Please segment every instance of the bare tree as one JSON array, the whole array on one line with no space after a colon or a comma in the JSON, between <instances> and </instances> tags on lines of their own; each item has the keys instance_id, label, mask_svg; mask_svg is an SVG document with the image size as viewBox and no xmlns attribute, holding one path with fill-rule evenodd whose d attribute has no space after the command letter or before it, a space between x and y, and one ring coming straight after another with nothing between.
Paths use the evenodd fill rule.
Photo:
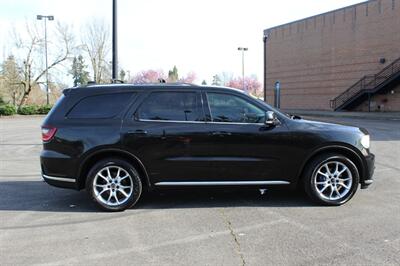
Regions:
<instances>
[{"instance_id":1,"label":"bare tree","mask_svg":"<svg viewBox=\"0 0 400 266\"><path fill-rule=\"evenodd\" d=\"M110 64L107 59L110 52L110 31L109 27L104 20L94 20L87 24L83 31L83 36L82 40L83 46L90 60L93 73L93 78L96 83L102 83L107 82L111 79Z\"/></svg>"},{"instance_id":2,"label":"bare tree","mask_svg":"<svg viewBox=\"0 0 400 266\"><path fill-rule=\"evenodd\" d=\"M39 32L36 24L28 24L27 22L26 29L27 33L26 38L20 38L14 30L14 33L16 42L16 46L20 51L22 59L22 79L21 83L24 89L20 101L19 99L18 109L25 103L34 87L42 83L41 79L45 76L46 71L50 70L69 58L71 53L74 48L73 43L73 36L68 26L60 23L57 23L53 48L52 51L57 51L51 58L47 69L37 62L43 57L43 49L44 41ZM51 40L49 44L53 43Z\"/></svg>"}]
</instances>

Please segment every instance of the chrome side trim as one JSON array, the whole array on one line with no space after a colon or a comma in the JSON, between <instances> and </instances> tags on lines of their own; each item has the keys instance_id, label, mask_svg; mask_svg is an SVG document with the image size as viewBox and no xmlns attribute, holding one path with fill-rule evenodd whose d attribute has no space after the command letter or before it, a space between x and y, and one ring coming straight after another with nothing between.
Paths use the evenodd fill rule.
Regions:
<instances>
[{"instance_id":1,"label":"chrome side trim","mask_svg":"<svg viewBox=\"0 0 400 266\"><path fill-rule=\"evenodd\" d=\"M253 125L264 126L267 124L261 123L248 123L232 122L217 122L211 121L206 123L210 124L214 124L227 125Z\"/></svg>"},{"instance_id":2,"label":"chrome side trim","mask_svg":"<svg viewBox=\"0 0 400 266\"><path fill-rule=\"evenodd\" d=\"M66 182L74 183L77 181L74 179L70 178L66 178L58 177L50 176L42 174L43 178L57 181Z\"/></svg>"},{"instance_id":3,"label":"chrome side trim","mask_svg":"<svg viewBox=\"0 0 400 266\"><path fill-rule=\"evenodd\" d=\"M269 161L278 160L274 158L262 158L240 157L173 157L171 158L167 158L164 160L169 161L181 161L179 162L185 161L206 162L220 162L218 161L227 162L236 162L234 161L243 162L258 162Z\"/></svg>"},{"instance_id":4,"label":"chrome side trim","mask_svg":"<svg viewBox=\"0 0 400 266\"><path fill-rule=\"evenodd\" d=\"M224 186L228 186L233 185L231 186L240 185L288 185L291 183L287 181L202 181L196 182L188 181L190 182L183 181L181 182L158 182L154 184L157 186Z\"/></svg>"},{"instance_id":5,"label":"chrome side trim","mask_svg":"<svg viewBox=\"0 0 400 266\"><path fill-rule=\"evenodd\" d=\"M143 119L139 119L136 121L143 122L153 122L172 123L179 123L198 124L212 124L231 125L254 125L265 126L265 124L263 123L248 123L230 122L222 122L204 121L186 121L168 120L157 120Z\"/></svg>"},{"instance_id":6,"label":"chrome side trim","mask_svg":"<svg viewBox=\"0 0 400 266\"><path fill-rule=\"evenodd\" d=\"M136 121L143 122L154 122L171 123L181 123L198 124L204 124L207 122L203 121L186 121L170 120L159 120L143 119L139 119Z\"/></svg>"}]
</instances>

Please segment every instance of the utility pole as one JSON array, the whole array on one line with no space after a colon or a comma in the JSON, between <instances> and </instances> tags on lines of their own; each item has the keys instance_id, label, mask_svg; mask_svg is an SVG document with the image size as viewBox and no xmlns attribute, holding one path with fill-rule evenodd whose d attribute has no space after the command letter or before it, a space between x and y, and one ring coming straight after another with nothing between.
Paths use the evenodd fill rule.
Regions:
<instances>
[{"instance_id":1,"label":"utility pole","mask_svg":"<svg viewBox=\"0 0 400 266\"><path fill-rule=\"evenodd\" d=\"M46 76L46 102L48 106L49 104L49 86L48 69L48 58L47 39L47 20L52 21L54 20L54 16L50 15L45 16L43 15L37 15L37 20L44 20L45 32L45 58Z\"/></svg>"},{"instance_id":2,"label":"utility pole","mask_svg":"<svg viewBox=\"0 0 400 266\"><path fill-rule=\"evenodd\" d=\"M115 82L118 78L118 58L117 39L117 0L113 0L112 22L112 82Z\"/></svg>"},{"instance_id":3,"label":"utility pole","mask_svg":"<svg viewBox=\"0 0 400 266\"><path fill-rule=\"evenodd\" d=\"M246 91L245 84L245 80L244 76L245 78L244 65L244 52L249 50L248 49L247 47L239 47L238 50L241 51L242 51L242 75L243 91L247 92Z\"/></svg>"}]
</instances>

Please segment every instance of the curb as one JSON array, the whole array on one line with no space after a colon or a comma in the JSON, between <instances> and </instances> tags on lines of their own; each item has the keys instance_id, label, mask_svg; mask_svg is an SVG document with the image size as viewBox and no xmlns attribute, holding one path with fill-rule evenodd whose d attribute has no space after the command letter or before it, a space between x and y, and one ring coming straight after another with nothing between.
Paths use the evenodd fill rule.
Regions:
<instances>
[{"instance_id":1,"label":"curb","mask_svg":"<svg viewBox=\"0 0 400 266\"><path fill-rule=\"evenodd\" d=\"M282 111L292 114L295 114L303 116L318 117L325 117L348 118L367 119L374 120L389 120L400 121L400 112L387 113L367 112L338 112L306 110L286 110L288 109Z\"/></svg>"},{"instance_id":2,"label":"curb","mask_svg":"<svg viewBox=\"0 0 400 266\"><path fill-rule=\"evenodd\" d=\"M23 115L15 114L17 115L5 116L0 115L0 119L11 119L28 118L32 117L34 118L38 118L43 117L43 118L47 115Z\"/></svg>"}]
</instances>

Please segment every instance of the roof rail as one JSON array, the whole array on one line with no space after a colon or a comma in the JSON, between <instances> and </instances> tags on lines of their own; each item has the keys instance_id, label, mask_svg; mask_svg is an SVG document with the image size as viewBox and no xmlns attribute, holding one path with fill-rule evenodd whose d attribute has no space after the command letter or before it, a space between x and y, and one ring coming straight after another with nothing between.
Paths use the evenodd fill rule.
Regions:
<instances>
[{"instance_id":1,"label":"roof rail","mask_svg":"<svg viewBox=\"0 0 400 266\"><path fill-rule=\"evenodd\" d=\"M166 85L180 85L195 86L199 86L199 85L191 83L185 82L176 82L174 83L166 83Z\"/></svg>"},{"instance_id":2,"label":"roof rail","mask_svg":"<svg viewBox=\"0 0 400 266\"><path fill-rule=\"evenodd\" d=\"M123 84L126 83L122 80L118 79L111 79L111 83L115 84L116 83Z\"/></svg>"},{"instance_id":3,"label":"roof rail","mask_svg":"<svg viewBox=\"0 0 400 266\"><path fill-rule=\"evenodd\" d=\"M199 85L191 83L179 82L170 83L166 82L154 83L150 82L152 83L127 83L129 84L136 85L153 86L177 86L181 85L190 86L199 86Z\"/></svg>"}]
</instances>

